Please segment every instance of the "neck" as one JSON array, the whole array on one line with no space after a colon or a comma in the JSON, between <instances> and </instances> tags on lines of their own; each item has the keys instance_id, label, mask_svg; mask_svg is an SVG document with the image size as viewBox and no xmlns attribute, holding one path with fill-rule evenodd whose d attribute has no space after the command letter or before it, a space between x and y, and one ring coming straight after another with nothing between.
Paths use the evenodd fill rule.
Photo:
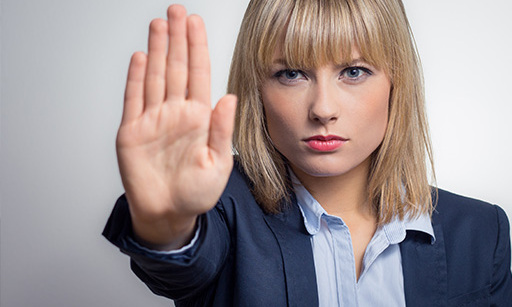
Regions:
<instances>
[{"instance_id":1,"label":"neck","mask_svg":"<svg viewBox=\"0 0 512 307\"><path fill-rule=\"evenodd\" d=\"M355 168L346 173L337 176L321 177L312 176L292 167L294 173L304 186L311 194L329 214L341 217L345 221L363 218L368 219L374 219L375 214L371 205L367 197L368 176L370 163L370 157Z\"/></svg>"}]
</instances>

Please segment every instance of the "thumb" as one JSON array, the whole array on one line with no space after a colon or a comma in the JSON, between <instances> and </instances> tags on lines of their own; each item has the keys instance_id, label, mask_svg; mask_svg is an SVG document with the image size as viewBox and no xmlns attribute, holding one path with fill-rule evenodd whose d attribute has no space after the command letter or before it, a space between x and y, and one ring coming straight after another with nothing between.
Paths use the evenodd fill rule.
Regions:
<instances>
[{"instance_id":1,"label":"thumb","mask_svg":"<svg viewBox=\"0 0 512 307\"><path fill-rule=\"evenodd\" d=\"M221 98L215 107L211 115L209 139L208 141L208 145L213 154L217 156L223 157L231 156L231 149L233 130L234 130L235 114L237 102L237 96L229 94Z\"/></svg>"}]
</instances>

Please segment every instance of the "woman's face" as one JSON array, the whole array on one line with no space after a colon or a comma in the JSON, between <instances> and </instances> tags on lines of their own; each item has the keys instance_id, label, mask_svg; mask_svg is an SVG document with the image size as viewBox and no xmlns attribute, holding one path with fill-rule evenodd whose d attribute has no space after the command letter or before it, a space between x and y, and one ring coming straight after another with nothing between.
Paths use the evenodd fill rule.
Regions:
<instances>
[{"instance_id":1,"label":"woman's face","mask_svg":"<svg viewBox=\"0 0 512 307\"><path fill-rule=\"evenodd\" d=\"M265 80L262 85L262 95L268 131L275 146L288 160L295 174L305 176L338 176L346 174L359 166L368 167L369 157L382 142L387 126L390 89L390 80L386 74L361 60L358 52L353 53L353 61L342 66L329 65L303 70L290 70L285 65L279 49L274 56L269 76Z\"/></svg>"}]
</instances>

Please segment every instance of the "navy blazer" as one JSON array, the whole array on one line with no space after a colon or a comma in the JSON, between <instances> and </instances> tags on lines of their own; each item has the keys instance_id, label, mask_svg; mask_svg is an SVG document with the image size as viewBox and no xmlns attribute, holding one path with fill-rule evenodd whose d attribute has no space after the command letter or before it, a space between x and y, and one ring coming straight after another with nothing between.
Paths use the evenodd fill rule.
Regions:
<instances>
[{"instance_id":1,"label":"navy blazer","mask_svg":"<svg viewBox=\"0 0 512 307\"><path fill-rule=\"evenodd\" d=\"M248 187L248 180L235 166L227 186L217 205L199 219L201 226L199 241L192 250L178 257L173 257L148 253L133 244L131 222L126 199L123 195L118 201L103 233L110 241L131 257L131 266L136 275L155 293L174 299L177 306L318 306L318 299L315 270L310 237L304 226L303 219L295 200L286 206L283 212L275 215L265 214L256 203ZM436 209L431 219L436 239L433 244L430 237L420 232L408 231L406 238L400 245L402 261L406 302L408 306L512 306L512 288L510 235L508 220L503 210L499 207L439 190Z\"/></svg>"}]
</instances>

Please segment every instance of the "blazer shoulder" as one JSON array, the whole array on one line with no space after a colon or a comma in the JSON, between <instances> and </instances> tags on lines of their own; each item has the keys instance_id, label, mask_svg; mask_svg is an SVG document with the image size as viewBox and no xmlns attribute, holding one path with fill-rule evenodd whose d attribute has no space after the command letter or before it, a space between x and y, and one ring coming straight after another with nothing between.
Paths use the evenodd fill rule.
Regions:
<instances>
[{"instance_id":1,"label":"blazer shoulder","mask_svg":"<svg viewBox=\"0 0 512 307\"><path fill-rule=\"evenodd\" d=\"M503 232L508 225L508 220L504 211L499 206L480 200L455 194L444 190L439 189L435 200L435 209L432 215L432 221L434 228L438 227L442 227L447 248L457 246L459 250L465 250L467 247L467 252L474 252L475 249L481 251L486 250L490 252L490 257L500 239L504 239Z\"/></svg>"},{"instance_id":2,"label":"blazer shoulder","mask_svg":"<svg viewBox=\"0 0 512 307\"><path fill-rule=\"evenodd\" d=\"M448 257L458 255L454 259L468 258L467 255L479 255L474 259L479 259L488 263L493 263L492 259L496 256L495 252L500 250L499 246L509 244L509 222L504 210L497 206L484 201L459 195L439 189L436 199L437 204L432 216L432 221L434 228L442 229Z\"/></svg>"},{"instance_id":3,"label":"blazer shoulder","mask_svg":"<svg viewBox=\"0 0 512 307\"><path fill-rule=\"evenodd\" d=\"M444 222L449 222L449 224L453 224L458 221L464 221L467 223L474 223L482 225L496 224L499 215L503 214L503 210L496 205L494 205L488 202L456 194L442 189L438 189L436 194L433 199L435 208L433 215L433 220L443 223Z\"/></svg>"}]
</instances>

